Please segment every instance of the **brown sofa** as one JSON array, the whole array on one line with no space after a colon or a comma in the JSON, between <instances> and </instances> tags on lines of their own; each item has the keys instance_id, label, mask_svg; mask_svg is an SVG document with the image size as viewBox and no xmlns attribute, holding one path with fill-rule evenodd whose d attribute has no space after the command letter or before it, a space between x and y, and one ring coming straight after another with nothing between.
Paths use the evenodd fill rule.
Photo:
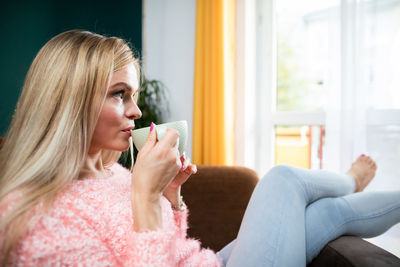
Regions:
<instances>
[{"instance_id":1,"label":"brown sofa","mask_svg":"<svg viewBox=\"0 0 400 267\"><path fill-rule=\"evenodd\" d=\"M188 235L201 240L203 246L217 251L234 239L240 226L241 220L252 192L259 179L256 173L248 168L240 167L210 166L198 166L198 173L192 176L183 186L182 191L185 201L190 210ZM317 267L318 266L358 266L362 267L375 266L400 266L400 259L392 254L358 237L344 236L329 243L325 247L309 266Z\"/></svg>"}]
</instances>

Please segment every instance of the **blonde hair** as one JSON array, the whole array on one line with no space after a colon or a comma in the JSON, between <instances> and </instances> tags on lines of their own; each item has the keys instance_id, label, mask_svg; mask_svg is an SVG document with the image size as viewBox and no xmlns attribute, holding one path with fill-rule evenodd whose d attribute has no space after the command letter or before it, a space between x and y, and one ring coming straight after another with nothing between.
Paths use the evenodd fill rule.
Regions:
<instances>
[{"instance_id":1,"label":"blonde hair","mask_svg":"<svg viewBox=\"0 0 400 267\"><path fill-rule=\"evenodd\" d=\"M138 64L128 44L120 38L108 37L81 30L71 30L55 36L41 48L30 67L6 138L0 153L0 210L8 205L10 193L16 192L24 196L13 199L13 208L0 218L0 232L2 265L6 265L11 251L25 232L27 223L30 219L33 209L38 205L43 213L54 200L55 196L78 176L88 151L100 111L103 104L112 73L133 62L138 69ZM120 152L102 151L102 160L105 165L110 165L119 159Z\"/></svg>"}]
</instances>

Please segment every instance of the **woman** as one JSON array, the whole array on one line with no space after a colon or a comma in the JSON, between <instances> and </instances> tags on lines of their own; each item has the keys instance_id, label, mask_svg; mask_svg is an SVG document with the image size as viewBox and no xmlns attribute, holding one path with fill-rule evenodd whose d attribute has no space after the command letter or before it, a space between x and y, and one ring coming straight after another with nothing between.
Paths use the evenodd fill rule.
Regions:
<instances>
[{"instance_id":1,"label":"woman","mask_svg":"<svg viewBox=\"0 0 400 267\"><path fill-rule=\"evenodd\" d=\"M139 152L132 173L116 163L121 151L128 150L130 131L141 114L136 104L139 77L138 64L127 44L121 39L103 36L84 31L72 30L54 37L41 49L30 67L7 138L0 153L0 200L1 216L0 227L2 264L26 266L47 265L144 266L303 266L312 259L327 242L343 233L370 236L380 234L400 220L400 192L349 194L362 190L375 175L376 164L368 157L364 156L357 159L346 175L338 175L323 171L310 171L284 166L274 167L257 185L245 214L237 239L216 254L212 250L201 249L198 241L186 237L188 212L180 196L181 186L197 169L185 156L179 157L177 151L177 131L169 129L161 141L157 142L153 123L146 145ZM374 205L360 205L370 201Z\"/></svg>"}]
</instances>

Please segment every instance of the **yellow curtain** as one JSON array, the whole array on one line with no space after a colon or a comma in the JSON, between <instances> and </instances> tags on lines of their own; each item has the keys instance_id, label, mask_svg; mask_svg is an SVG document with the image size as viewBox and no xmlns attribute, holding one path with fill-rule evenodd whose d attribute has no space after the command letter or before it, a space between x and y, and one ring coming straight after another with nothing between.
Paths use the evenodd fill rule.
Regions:
<instances>
[{"instance_id":1,"label":"yellow curtain","mask_svg":"<svg viewBox=\"0 0 400 267\"><path fill-rule=\"evenodd\" d=\"M192 161L196 164L219 165L234 165L234 101L235 41L235 0L197 0L196 21L195 73L194 78L194 100L193 123L193 146Z\"/></svg>"}]
</instances>

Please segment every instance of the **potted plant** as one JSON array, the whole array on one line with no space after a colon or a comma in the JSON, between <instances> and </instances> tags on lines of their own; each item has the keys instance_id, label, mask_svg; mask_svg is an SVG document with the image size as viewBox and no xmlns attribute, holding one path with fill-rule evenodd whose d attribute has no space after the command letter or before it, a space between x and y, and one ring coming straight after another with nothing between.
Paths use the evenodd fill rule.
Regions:
<instances>
[{"instance_id":1,"label":"potted plant","mask_svg":"<svg viewBox=\"0 0 400 267\"><path fill-rule=\"evenodd\" d=\"M162 124L169 113L169 108L167 98L167 89L165 85L159 80L153 79L147 79L143 74L141 82L137 103L142 113L142 117L135 121L135 129L137 129L150 126L151 122L158 124ZM130 150L123 152L118 162L125 167L129 169L131 167L132 163L130 155ZM138 152L136 148L134 148L134 159L136 159L137 152Z\"/></svg>"}]
</instances>

